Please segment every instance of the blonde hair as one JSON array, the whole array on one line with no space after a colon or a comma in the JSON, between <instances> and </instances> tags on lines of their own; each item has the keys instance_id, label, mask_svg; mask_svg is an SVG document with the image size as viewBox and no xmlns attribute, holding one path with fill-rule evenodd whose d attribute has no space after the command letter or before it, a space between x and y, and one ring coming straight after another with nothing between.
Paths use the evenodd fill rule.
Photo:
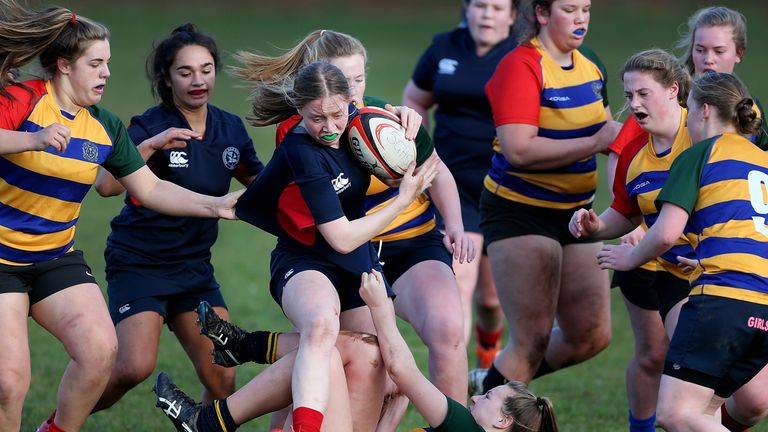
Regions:
<instances>
[{"instance_id":1,"label":"blonde hair","mask_svg":"<svg viewBox=\"0 0 768 432\"><path fill-rule=\"evenodd\" d=\"M665 88L669 88L676 82L678 85L678 92L677 99L679 104L684 107L686 106L691 80L690 75L680 62L670 53L664 50L655 48L637 53L630 57L621 68L619 76L622 82L626 73L635 71L644 72L651 74L656 82L660 84Z\"/></svg>"},{"instance_id":2,"label":"blonde hair","mask_svg":"<svg viewBox=\"0 0 768 432\"><path fill-rule=\"evenodd\" d=\"M502 406L502 414L513 418L513 423L509 431L512 432L558 432L558 427L552 403L548 398L534 396L524 383L517 381L511 381L506 385L513 390L513 394L505 399Z\"/></svg>"},{"instance_id":3,"label":"blonde hair","mask_svg":"<svg viewBox=\"0 0 768 432\"><path fill-rule=\"evenodd\" d=\"M58 58L72 62L76 61L93 41L109 39L109 31L105 26L61 7L51 7L39 12L27 9L12 0L0 0L0 14L4 19L0 21L0 94L10 97L5 87L12 84L20 84L12 71L25 65L39 57L45 80L56 76Z\"/></svg>"},{"instance_id":4,"label":"blonde hair","mask_svg":"<svg viewBox=\"0 0 768 432\"><path fill-rule=\"evenodd\" d=\"M707 104L715 110L718 119L723 122L735 126L739 133L750 135L759 131L762 123L755 110L755 102L750 96L746 87L735 75L724 73L708 72L693 80L691 91L691 98L699 105Z\"/></svg>"},{"instance_id":5,"label":"blonde hair","mask_svg":"<svg viewBox=\"0 0 768 432\"><path fill-rule=\"evenodd\" d=\"M696 31L703 27L729 27L732 29L733 39L738 55L743 55L747 46L747 22L746 18L742 13L726 7L720 6L713 6L700 9L693 14L688 20L686 30L675 46L678 50L684 51L679 60L688 68L690 74L695 74L695 66L693 60L693 56L694 42Z\"/></svg>"},{"instance_id":6,"label":"blonde hair","mask_svg":"<svg viewBox=\"0 0 768 432\"><path fill-rule=\"evenodd\" d=\"M324 96L314 91L304 95L294 92L298 72L303 67L316 62L326 63L334 58L347 57L360 54L367 63L367 53L361 42L348 34L327 30L317 30L312 32L295 46L280 56L267 56L245 51L236 52L235 59L242 65L227 68L231 75L246 82L246 87L252 91L249 99L252 105L252 114L246 118L254 127L278 123L294 114L296 109L300 108L310 101ZM327 80L329 94L342 94L348 98L352 97L347 83L345 91L336 81L338 77L324 65L322 74Z\"/></svg>"}]
</instances>

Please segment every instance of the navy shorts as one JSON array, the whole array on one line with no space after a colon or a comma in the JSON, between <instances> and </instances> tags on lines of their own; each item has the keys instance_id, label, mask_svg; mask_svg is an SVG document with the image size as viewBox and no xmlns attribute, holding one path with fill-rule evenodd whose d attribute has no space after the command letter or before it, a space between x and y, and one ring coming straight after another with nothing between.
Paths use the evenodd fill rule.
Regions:
<instances>
[{"instance_id":1,"label":"navy shorts","mask_svg":"<svg viewBox=\"0 0 768 432\"><path fill-rule=\"evenodd\" d=\"M709 295L692 295L682 308L679 320L669 347L663 374L713 389L718 396L727 398L743 385L749 381L768 364L768 306L760 304Z\"/></svg>"},{"instance_id":2,"label":"navy shorts","mask_svg":"<svg viewBox=\"0 0 768 432\"><path fill-rule=\"evenodd\" d=\"M326 260L314 255L283 251L276 249L272 251L270 267L271 276L270 283L270 292L274 300L283 308L282 301L283 290L290 279L301 272L313 270L321 273L326 276L335 288L339 296L341 312L366 305L359 293L362 274L353 273ZM384 280L389 297L394 297L394 293L385 275ZM381 266L377 262L374 267L378 271L383 273Z\"/></svg>"},{"instance_id":3,"label":"navy shorts","mask_svg":"<svg viewBox=\"0 0 768 432\"><path fill-rule=\"evenodd\" d=\"M442 262L451 270L452 258L442 242L443 236L436 228L429 232L413 238L386 242L374 242L374 248L381 246L380 259L386 280L396 283L397 279L412 267L421 262L431 260Z\"/></svg>"},{"instance_id":4,"label":"navy shorts","mask_svg":"<svg viewBox=\"0 0 768 432\"><path fill-rule=\"evenodd\" d=\"M115 324L128 317L137 313L147 311L158 312L166 321L178 313L193 311L202 300L208 301L212 306L226 307L218 284L213 273L213 268L208 259L191 260L177 263L164 263L160 261L152 261L145 257L122 249L106 248L105 253L107 289L110 314Z\"/></svg>"},{"instance_id":5,"label":"navy shorts","mask_svg":"<svg viewBox=\"0 0 768 432\"><path fill-rule=\"evenodd\" d=\"M586 206L563 210L533 206L511 201L498 196L484 189L480 201L481 226L486 247L496 241L508 238L527 235L537 235L551 238L562 245L592 243L598 242L589 238L576 238L570 233L568 225L574 212L580 208L590 209L592 206Z\"/></svg>"},{"instance_id":6,"label":"navy shorts","mask_svg":"<svg viewBox=\"0 0 768 432\"><path fill-rule=\"evenodd\" d=\"M478 170L466 169L451 169L457 188L459 194L462 218L465 232L481 233L480 222L480 198L483 188L484 190L483 182L488 170L488 166ZM443 227L442 220L439 226Z\"/></svg>"},{"instance_id":7,"label":"navy shorts","mask_svg":"<svg viewBox=\"0 0 768 432\"><path fill-rule=\"evenodd\" d=\"M81 251L75 250L52 260L21 266L0 264L0 293L8 293L12 292L29 293L30 304L34 304L57 292L78 284L89 283L97 284L91 269L87 264Z\"/></svg>"},{"instance_id":8,"label":"navy shorts","mask_svg":"<svg viewBox=\"0 0 768 432\"><path fill-rule=\"evenodd\" d=\"M666 271L651 271L640 268L627 271L616 271L613 275L612 286L618 286L626 299L635 306L648 310L658 310L663 322L673 306L687 297L690 291L689 281L678 278Z\"/></svg>"}]
</instances>

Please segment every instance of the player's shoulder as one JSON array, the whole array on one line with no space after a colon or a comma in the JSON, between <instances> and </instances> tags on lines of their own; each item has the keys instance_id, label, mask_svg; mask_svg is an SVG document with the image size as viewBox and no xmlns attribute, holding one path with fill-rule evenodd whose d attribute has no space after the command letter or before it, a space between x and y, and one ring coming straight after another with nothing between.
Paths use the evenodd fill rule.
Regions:
<instances>
[{"instance_id":1,"label":"player's shoulder","mask_svg":"<svg viewBox=\"0 0 768 432\"><path fill-rule=\"evenodd\" d=\"M244 127L244 123L240 117L234 114L224 110L212 104L208 104L208 113L214 121L221 122L237 127Z\"/></svg>"}]
</instances>

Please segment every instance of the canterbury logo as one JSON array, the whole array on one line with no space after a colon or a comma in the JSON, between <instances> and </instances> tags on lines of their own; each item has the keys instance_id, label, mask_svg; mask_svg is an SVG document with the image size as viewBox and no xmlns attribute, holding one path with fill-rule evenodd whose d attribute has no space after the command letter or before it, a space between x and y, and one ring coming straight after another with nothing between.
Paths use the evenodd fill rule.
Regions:
<instances>
[{"instance_id":1,"label":"canterbury logo","mask_svg":"<svg viewBox=\"0 0 768 432\"><path fill-rule=\"evenodd\" d=\"M350 179L346 178L344 173L340 173L336 178L331 181L335 191L338 194L342 192L350 186Z\"/></svg>"},{"instance_id":2,"label":"canterbury logo","mask_svg":"<svg viewBox=\"0 0 768 432\"><path fill-rule=\"evenodd\" d=\"M188 161L186 152L182 151L171 151L169 158L169 167L188 167Z\"/></svg>"}]
</instances>

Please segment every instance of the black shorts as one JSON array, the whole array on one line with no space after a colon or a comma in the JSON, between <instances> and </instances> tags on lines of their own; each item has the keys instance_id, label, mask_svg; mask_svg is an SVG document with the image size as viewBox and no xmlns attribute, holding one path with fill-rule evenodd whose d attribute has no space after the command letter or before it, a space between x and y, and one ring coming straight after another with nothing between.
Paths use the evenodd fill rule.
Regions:
<instances>
[{"instance_id":1,"label":"black shorts","mask_svg":"<svg viewBox=\"0 0 768 432\"><path fill-rule=\"evenodd\" d=\"M0 264L0 293L25 292L29 294L30 304L34 304L57 292L78 284L89 283L97 284L91 269L87 264L81 251L75 250L52 260L20 266Z\"/></svg>"},{"instance_id":2,"label":"black shorts","mask_svg":"<svg viewBox=\"0 0 768 432\"><path fill-rule=\"evenodd\" d=\"M374 248L382 247L379 257L386 279L394 284L400 276L418 263L430 260L442 262L451 270L452 258L442 242L443 236L436 228L429 232L413 238L380 243L374 242Z\"/></svg>"},{"instance_id":3,"label":"black shorts","mask_svg":"<svg viewBox=\"0 0 768 432\"><path fill-rule=\"evenodd\" d=\"M682 308L679 320L669 347L663 374L713 389L718 396L727 398L743 385L749 381L768 364L768 306L727 298L708 295L692 295Z\"/></svg>"},{"instance_id":4,"label":"black shorts","mask_svg":"<svg viewBox=\"0 0 768 432\"><path fill-rule=\"evenodd\" d=\"M192 311L201 301L206 300L214 306L225 306L219 285L214 276L212 266L207 258L193 259L176 263L168 263L152 259L126 250L108 247L105 251L107 289L110 314L115 324L134 314L145 311L154 311L161 315L166 321L178 313Z\"/></svg>"},{"instance_id":5,"label":"black shorts","mask_svg":"<svg viewBox=\"0 0 768 432\"><path fill-rule=\"evenodd\" d=\"M616 271L613 275L612 286L618 286L626 299L635 306L648 310L658 310L663 322L673 306L687 297L690 291L690 286L688 281L678 278L666 271L651 271L639 268L628 271Z\"/></svg>"},{"instance_id":6,"label":"black shorts","mask_svg":"<svg viewBox=\"0 0 768 432\"><path fill-rule=\"evenodd\" d=\"M577 239L570 233L568 225L574 212L581 208L590 209L591 205L564 210L539 207L511 201L498 196L484 189L480 201L481 227L486 247L496 241L508 238L527 235L537 235L551 238L563 245L573 244L596 243L596 240L584 237Z\"/></svg>"},{"instance_id":7,"label":"black shorts","mask_svg":"<svg viewBox=\"0 0 768 432\"><path fill-rule=\"evenodd\" d=\"M313 270L321 273L326 276L335 288L339 296L341 312L366 305L359 293L361 274L355 274L328 261L313 255L282 251L275 249L272 253L270 265L271 278L270 283L270 292L273 298L282 309L282 297L285 286L290 279L301 272ZM395 297L392 289L385 275L384 280L389 297ZM383 273L381 266L377 263L374 267L379 272Z\"/></svg>"}]
</instances>

